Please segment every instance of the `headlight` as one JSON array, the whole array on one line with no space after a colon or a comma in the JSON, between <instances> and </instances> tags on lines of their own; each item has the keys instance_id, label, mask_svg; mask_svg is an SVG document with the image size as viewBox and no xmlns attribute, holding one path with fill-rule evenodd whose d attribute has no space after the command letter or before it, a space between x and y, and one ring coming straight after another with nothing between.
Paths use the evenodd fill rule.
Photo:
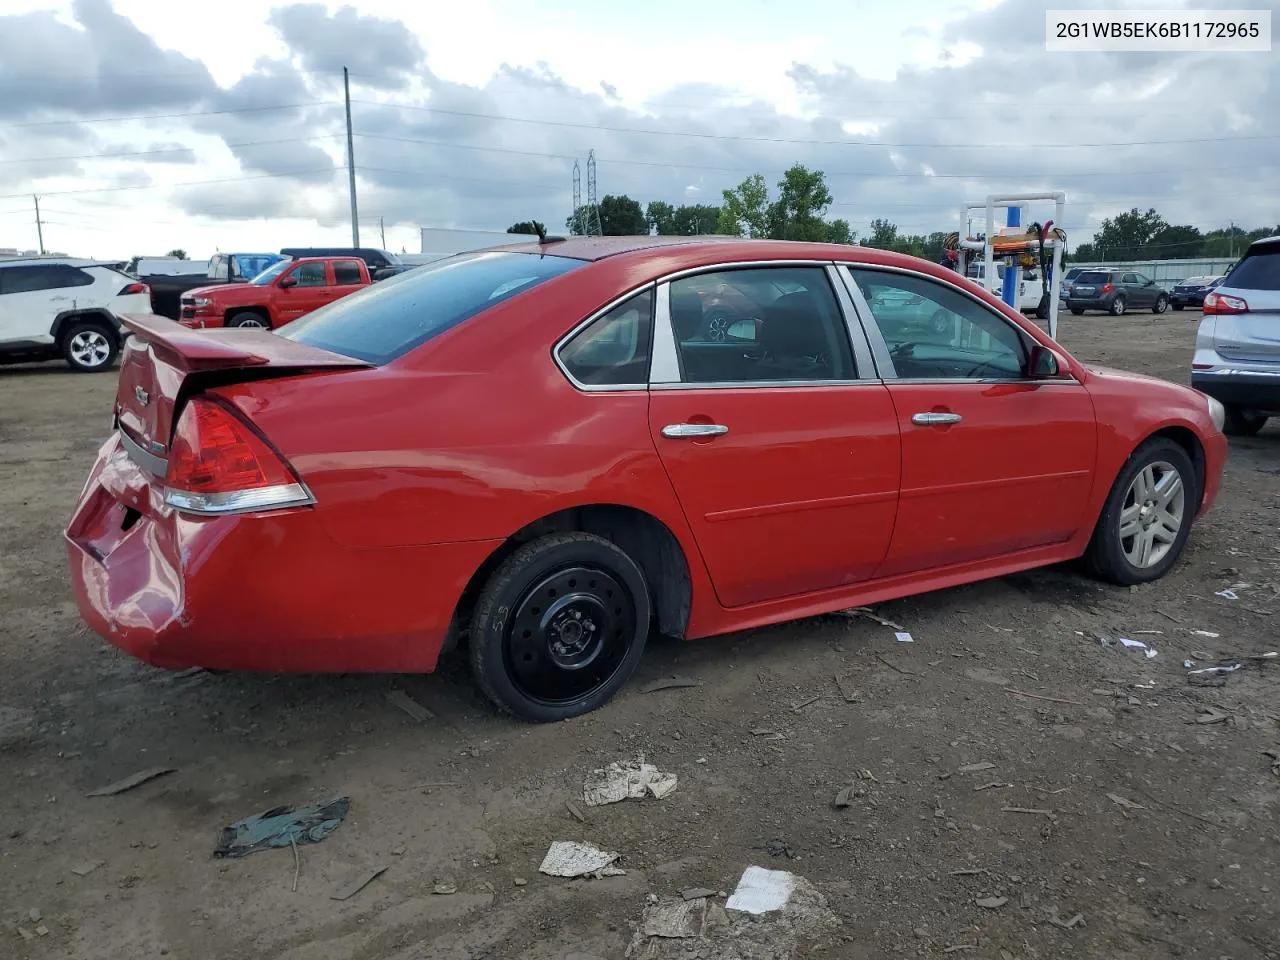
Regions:
<instances>
[{"instance_id":1,"label":"headlight","mask_svg":"<svg viewBox=\"0 0 1280 960\"><path fill-rule=\"evenodd\" d=\"M198 307L204 307L212 305L212 299L205 297L195 297L193 300L194 305Z\"/></svg>"},{"instance_id":2,"label":"headlight","mask_svg":"<svg viewBox=\"0 0 1280 960\"><path fill-rule=\"evenodd\" d=\"M1215 426L1220 432L1223 430L1225 422L1225 408L1223 404L1214 398L1206 395L1205 397L1209 414Z\"/></svg>"}]
</instances>

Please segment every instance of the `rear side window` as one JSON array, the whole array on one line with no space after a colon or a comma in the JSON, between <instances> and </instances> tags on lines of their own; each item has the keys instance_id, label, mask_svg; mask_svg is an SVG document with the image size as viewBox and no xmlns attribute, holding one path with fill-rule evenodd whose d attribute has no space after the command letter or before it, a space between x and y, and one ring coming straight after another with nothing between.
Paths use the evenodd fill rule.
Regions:
<instances>
[{"instance_id":1,"label":"rear side window","mask_svg":"<svg viewBox=\"0 0 1280 960\"><path fill-rule=\"evenodd\" d=\"M651 288L632 297L592 322L564 344L559 353L560 360L570 375L581 384L599 386L640 386L648 383L654 295Z\"/></svg>"},{"instance_id":2,"label":"rear side window","mask_svg":"<svg viewBox=\"0 0 1280 960\"><path fill-rule=\"evenodd\" d=\"M1230 289L1260 290L1273 291L1280 290L1280 245L1264 247L1248 254L1221 282L1221 286Z\"/></svg>"},{"instance_id":3,"label":"rear side window","mask_svg":"<svg viewBox=\"0 0 1280 960\"><path fill-rule=\"evenodd\" d=\"M334 261L333 268L335 285L359 285L362 281L361 273L356 261Z\"/></svg>"},{"instance_id":4,"label":"rear side window","mask_svg":"<svg viewBox=\"0 0 1280 960\"><path fill-rule=\"evenodd\" d=\"M36 265L11 267L0 269L0 294L10 294L36 292L48 290L91 285L94 281L92 276L82 270L68 265L58 264L41 264Z\"/></svg>"},{"instance_id":5,"label":"rear side window","mask_svg":"<svg viewBox=\"0 0 1280 960\"><path fill-rule=\"evenodd\" d=\"M484 252L456 256L393 276L327 305L281 328L279 334L295 341L377 364L386 364L450 328L495 305L583 265L585 261L557 256L504 252Z\"/></svg>"}]
</instances>

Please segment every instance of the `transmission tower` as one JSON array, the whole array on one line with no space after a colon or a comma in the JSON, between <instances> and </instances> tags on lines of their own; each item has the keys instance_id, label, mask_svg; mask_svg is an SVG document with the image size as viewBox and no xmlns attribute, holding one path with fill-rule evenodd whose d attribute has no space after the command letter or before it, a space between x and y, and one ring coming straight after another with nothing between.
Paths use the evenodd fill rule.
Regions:
<instances>
[{"instance_id":1,"label":"transmission tower","mask_svg":"<svg viewBox=\"0 0 1280 960\"><path fill-rule=\"evenodd\" d=\"M579 162L575 159L573 167L572 212L572 232L576 234L581 235L585 233L584 211L581 194L581 174Z\"/></svg>"},{"instance_id":2,"label":"transmission tower","mask_svg":"<svg viewBox=\"0 0 1280 960\"><path fill-rule=\"evenodd\" d=\"M588 235L602 236L603 234L599 211L599 203L597 191L596 163L593 149L588 152L587 165L587 201L586 226L584 233Z\"/></svg>"}]
</instances>

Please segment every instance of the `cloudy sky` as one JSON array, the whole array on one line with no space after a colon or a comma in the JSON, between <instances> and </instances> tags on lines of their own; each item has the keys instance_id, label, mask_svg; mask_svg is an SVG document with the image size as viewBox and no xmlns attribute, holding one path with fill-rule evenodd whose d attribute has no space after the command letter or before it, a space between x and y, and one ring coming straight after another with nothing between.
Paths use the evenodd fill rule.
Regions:
<instances>
[{"instance_id":1,"label":"cloudy sky","mask_svg":"<svg viewBox=\"0 0 1280 960\"><path fill-rule=\"evenodd\" d=\"M538 218L558 229L570 211L573 162L595 149L600 193L625 193L644 201L718 202L720 191L759 171L772 183L794 161L825 171L836 202L829 212L865 234L872 218L887 217L909 233L956 228L958 203L999 191L1066 190L1070 240L1086 241L1102 218L1133 206L1154 206L1170 220L1203 228L1280 223L1280 60L1273 54L1046 54L1043 10L1122 4L1032 0L652 0L638 5L571 0L363 1L358 5L232 0L198 4L168 0L3 0L0 26L0 248L36 246L31 194L39 194L48 249L111 258L163 253L175 245L202 259L214 251L350 242L341 67L351 71L361 240L376 245L381 216L389 249L417 252L419 226L501 229L518 219ZM1194 0L1194 8L1262 6L1254 0ZM1132 1L1134 9L1178 7L1178 0Z\"/></svg>"}]
</instances>

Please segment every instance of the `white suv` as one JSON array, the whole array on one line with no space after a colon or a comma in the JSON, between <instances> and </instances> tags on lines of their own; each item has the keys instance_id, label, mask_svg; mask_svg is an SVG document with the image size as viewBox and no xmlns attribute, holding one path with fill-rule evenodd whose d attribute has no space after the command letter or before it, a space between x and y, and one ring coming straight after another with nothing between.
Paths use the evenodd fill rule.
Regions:
<instances>
[{"instance_id":1,"label":"white suv","mask_svg":"<svg viewBox=\"0 0 1280 960\"><path fill-rule=\"evenodd\" d=\"M127 313L152 313L149 287L113 267L84 260L42 258L34 259L0 260L0 364L64 358L73 370L87 372L110 370L119 352L123 338L119 317Z\"/></svg>"}]
</instances>

